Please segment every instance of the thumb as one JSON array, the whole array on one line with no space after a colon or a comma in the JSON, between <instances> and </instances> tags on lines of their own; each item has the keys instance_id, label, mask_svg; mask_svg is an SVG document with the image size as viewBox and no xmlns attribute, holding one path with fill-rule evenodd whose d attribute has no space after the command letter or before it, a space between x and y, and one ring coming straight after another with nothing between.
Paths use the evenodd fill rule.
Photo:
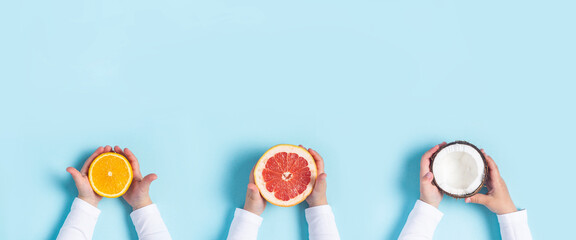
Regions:
<instances>
[{"instance_id":1,"label":"thumb","mask_svg":"<svg viewBox=\"0 0 576 240\"><path fill-rule=\"evenodd\" d=\"M148 188L152 182L158 178L156 174L152 173L147 175L142 179L142 183Z\"/></svg>"},{"instance_id":2,"label":"thumb","mask_svg":"<svg viewBox=\"0 0 576 240\"><path fill-rule=\"evenodd\" d=\"M321 173L317 178L314 187L314 191L319 192L326 192L327 186L327 181L326 183L327 174L325 173Z\"/></svg>"},{"instance_id":3,"label":"thumb","mask_svg":"<svg viewBox=\"0 0 576 240\"><path fill-rule=\"evenodd\" d=\"M72 167L68 167L66 170L72 177L74 181L77 185L81 183L82 181L82 177L83 177L81 173L76 169Z\"/></svg>"},{"instance_id":4,"label":"thumb","mask_svg":"<svg viewBox=\"0 0 576 240\"><path fill-rule=\"evenodd\" d=\"M421 182L427 183L431 183L434 177L432 172L428 172L423 176L422 177Z\"/></svg>"},{"instance_id":5,"label":"thumb","mask_svg":"<svg viewBox=\"0 0 576 240\"><path fill-rule=\"evenodd\" d=\"M248 193L247 194L249 199L257 199L261 198L260 195L260 193L258 187L253 183L249 183L247 187L248 191Z\"/></svg>"},{"instance_id":6,"label":"thumb","mask_svg":"<svg viewBox=\"0 0 576 240\"><path fill-rule=\"evenodd\" d=\"M465 201L467 203L474 203L478 204L485 205L487 204L490 197L488 195L482 194L479 193L471 197L466 198Z\"/></svg>"}]
</instances>

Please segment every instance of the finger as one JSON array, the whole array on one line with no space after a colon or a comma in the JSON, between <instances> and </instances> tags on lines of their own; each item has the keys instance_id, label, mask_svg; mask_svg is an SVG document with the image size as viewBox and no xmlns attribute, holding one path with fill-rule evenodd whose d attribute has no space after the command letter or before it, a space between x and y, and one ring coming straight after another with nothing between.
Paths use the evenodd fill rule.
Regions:
<instances>
[{"instance_id":1,"label":"finger","mask_svg":"<svg viewBox=\"0 0 576 240\"><path fill-rule=\"evenodd\" d=\"M82 174L76 169L72 167L68 167L66 170L72 177L77 187L81 185L83 178Z\"/></svg>"},{"instance_id":2,"label":"finger","mask_svg":"<svg viewBox=\"0 0 576 240\"><path fill-rule=\"evenodd\" d=\"M491 156L486 153L484 149L481 149L482 154L483 154L486 159L487 163L489 167L495 169L497 171L499 171L497 166L495 162Z\"/></svg>"},{"instance_id":3,"label":"finger","mask_svg":"<svg viewBox=\"0 0 576 240\"><path fill-rule=\"evenodd\" d=\"M149 189L149 187L153 181L157 179L158 178L156 174L152 173L147 175L142 179L143 186L144 184L145 189Z\"/></svg>"},{"instance_id":4,"label":"finger","mask_svg":"<svg viewBox=\"0 0 576 240\"><path fill-rule=\"evenodd\" d=\"M440 144L433 147L425 153L424 154L421 159L420 174L421 177L423 177L426 173L430 171L430 157L440 148L441 144ZM441 143L444 144L445 144L445 142Z\"/></svg>"},{"instance_id":5,"label":"finger","mask_svg":"<svg viewBox=\"0 0 576 240\"><path fill-rule=\"evenodd\" d=\"M124 155L124 153L120 147L119 146L115 146L114 148L114 152L116 152L116 153Z\"/></svg>"},{"instance_id":6,"label":"finger","mask_svg":"<svg viewBox=\"0 0 576 240\"><path fill-rule=\"evenodd\" d=\"M320 174L324 173L324 161L322 157L314 150L313 149L309 149L309 153L311 154L315 161L317 169L318 174Z\"/></svg>"},{"instance_id":7,"label":"finger","mask_svg":"<svg viewBox=\"0 0 576 240\"><path fill-rule=\"evenodd\" d=\"M308 149L302 145L301 144L298 146L309 152L310 149Z\"/></svg>"},{"instance_id":8,"label":"finger","mask_svg":"<svg viewBox=\"0 0 576 240\"><path fill-rule=\"evenodd\" d=\"M253 167L250 174L249 179L249 183L255 184L254 176L255 166L253 166Z\"/></svg>"},{"instance_id":9,"label":"finger","mask_svg":"<svg viewBox=\"0 0 576 240\"><path fill-rule=\"evenodd\" d=\"M134 176L135 179L140 180L142 179L142 175L140 171L139 163L137 159L133 153L127 148L125 148L124 151L123 150L125 156L130 163L132 167Z\"/></svg>"},{"instance_id":10,"label":"finger","mask_svg":"<svg viewBox=\"0 0 576 240\"><path fill-rule=\"evenodd\" d=\"M443 194L442 193L437 186L432 183L434 176L432 172L427 172L422 178L421 176L420 183L421 191L429 192L440 193L442 197Z\"/></svg>"},{"instance_id":11,"label":"finger","mask_svg":"<svg viewBox=\"0 0 576 240\"><path fill-rule=\"evenodd\" d=\"M431 172L427 172L423 177L422 175L421 182L424 183L431 184L431 183L433 179L433 173Z\"/></svg>"},{"instance_id":12,"label":"finger","mask_svg":"<svg viewBox=\"0 0 576 240\"><path fill-rule=\"evenodd\" d=\"M104 151L102 152L111 152L112 151L112 147L108 145L107 144L104 148Z\"/></svg>"},{"instance_id":13,"label":"finger","mask_svg":"<svg viewBox=\"0 0 576 240\"><path fill-rule=\"evenodd\" d=\"M257 187L254 183L249 183L247 187L247 198L251 200L257 200L262 199L262 196L261 196L258 188Z\"/></svg>"},{"instance_id":14,"label":"finger","mask_svg":"<svg viewBox=\"0 0 576 240\"><path fill-rule=\"evenodd\" d=\"M492 191L494 186L493 182L490 176L486 181L485 185L488 192Z\"/></svg>"},{"instance_id":15,"label":"finger","mask_svg":"<svg viewBox=\"0 0 576 240\"><path fill-rule=\"evenodd\" d=\"M494 160L489 155L485 153L484 149L481 150L486 160L487 165L489 170L489 174L490 178L494 181L498 179L500 176L499 170Z\"/></svg>"},{"instance_id":16,"label":"finger","mask_svg":"<svg viewBox=\"0 0 576 240\"><path fill-rule=\"evenodd\" d=\"M326 182L327 174L325 173L321 173L316 180L315 184L314 189L313 191L321 193L325 193L327 188L327 180Z\"/></svg>"},{"instance_id":17,"label":"finger","mask_svg":"<svg viewBox=\"0 0 576 240\"><path fill-rule=\"evenodd\" d=\"M85 162L83 166L79 172L85 176L89 175L88 174L88 170L90 165L95 158L99 155L104 152L105 148L104 148L100 146L95 151Z\"/></svg>"},{"instance_id":18,"label":"finger","mask_svg":"<svg viewBox=\"0 0 576 240\"><path fill-rule=\"evenodd\" d=\"M487 204L490 198L490 196L483 194L478 193L478 194L475 195L471 197L466 198L465 201L467 203L474 203L478 204L485 205Z\"/></svg>"}]
</instances>

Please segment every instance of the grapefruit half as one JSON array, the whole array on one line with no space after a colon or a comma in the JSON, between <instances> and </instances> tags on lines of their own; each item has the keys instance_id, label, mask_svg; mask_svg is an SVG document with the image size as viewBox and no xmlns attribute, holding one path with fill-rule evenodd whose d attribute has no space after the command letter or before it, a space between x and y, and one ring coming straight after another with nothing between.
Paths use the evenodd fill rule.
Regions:
<instances>
[{"instance_id":1,"label":"grapefruit half","mask_svg":"<svg viewBox=\"0 0 576 240\"><path fill-rule=\"evenodd\" d=\"M296 205L305 200L313 190L314 185L317 175L317 169L313 156L305 149L298 146L286 144L280 144L269 149L259 160L254 169L254 177L255 183L259 189L261 194L266 200L272 204L283 207L288 207Z\"/></svg>"}]
</instances>

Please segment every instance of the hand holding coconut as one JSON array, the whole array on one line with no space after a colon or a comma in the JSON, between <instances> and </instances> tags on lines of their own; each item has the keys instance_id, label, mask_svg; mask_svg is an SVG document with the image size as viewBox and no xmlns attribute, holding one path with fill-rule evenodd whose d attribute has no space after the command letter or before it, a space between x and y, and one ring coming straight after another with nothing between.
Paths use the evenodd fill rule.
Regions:
<instances>
[{"instance_id":1,"label":"hand holding coconut","mask_svg":"<svg viewBox=\"0 0 576 240\"><path fill-rule=\"evenodd\" d=\"M519 239L532 239L528 223L526 210L517 211L506 186L493 159L482 150L470 143L463 141L457 141L449 143L442 143L433 147L422 156L420 171L420 198L414 206L398 239L403 240L416 239L433 239L435 229L444 215L438 208L444 194L457 199L465 199L466 203L475 203L484 205L491 211L498 215L502 239L508 240ZM484 186L488 189L487 194L478 193Z\"/></svg>"},{"instance_id":2,"label":"hand holding coconut","mask_svg":"<svg viewBox=\"0 0 576 240\"><path fill-rule=\"evenodd\" d=\"M465 199L466 203L474 203L481 204L485 206L491 211L499 215L516 212L517 210L510 196L509 192L505 183L501 176L497 166L493 159L482 149L482 153L485 157L489 171L488 178L486 185L488 190L487 194L477 194L471 197Z\"/></svg>"},{"instance_id":3,"label":"hand holding coconut","mask_svg":"<svg viewBox=\"0 0 576 240\"><path fill-rule=\"evenodd\" d=\"M437 209L443 197L443 195L440 191L432 182L434 178L433 174L430 170L430 159L433 154L441 147L446 145L446 142L444 142L435 146L429 150L423 155L421 159L420 176L420 200L433 206Z\"/></svg>"},{"instance_id":4,"label":"hand holding coconut","mask_svg":"<svg viewBox=\"0 0 576 240\"><path fill-rule=\"evenodd\" d=\"M465 198L466 203L475 203L484 205L493 212L499 215L518 211L512 201L506 186L493 159L474 145L464 141L456 141L448 144L444 142L435 146L423 155L421 160L420 183L421 200L437 208L444 194L457 198ZM488 194L482 194L478 193L485 184L488 190Z\"/></svg>"}]
</instances>

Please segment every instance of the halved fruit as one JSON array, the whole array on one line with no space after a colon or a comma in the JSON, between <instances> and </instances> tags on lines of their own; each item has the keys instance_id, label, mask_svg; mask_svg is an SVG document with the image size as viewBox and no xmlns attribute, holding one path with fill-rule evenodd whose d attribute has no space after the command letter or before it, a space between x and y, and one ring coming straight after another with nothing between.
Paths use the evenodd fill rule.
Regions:
<instances>
[{"instance_id":1,"label":"halved fruit","mask_svg":"<svg viewBox=\"0 0 576 240\"><path fill-rule=\"evenodd\" d=\"M89 180L92 188L98 195L109 198L116 198L122 196L127 191L131 184L133 177L132 167L127 159L123 155L112 152L106 152L108 153L103 153L94 159L90 166L88 174Z\"/></svg>"},{"instance_id":2,"label":"halved fruit","mask_svg":"<svg viewBox=\"0 0 576 240\"><path fill-rule=\"evenodd\" d=\"M455 198L464 198L472 196L480 191L485 182L488 169L485 158L481 151L474 145L464 141L456 141L443 146L431 156L430 170L434 175L434 184L444 193Z\"/></svg>"},{"instance_id":3,"label":"halved fruit","mask_svg":"<svg viewBox=\"0 0 576 240\"><path fill-rule=\"evenodd\" d=\"M269 149L260 159L256 165L254 171L254 175L255 183L259 189L262 196L269 202L275 205L283 207L288 207L296 205L305 200L312 191L317 175L317 168L313 157L307 150L298 146L286 144L280 144Z\"/></svg>"}]
</instances>

